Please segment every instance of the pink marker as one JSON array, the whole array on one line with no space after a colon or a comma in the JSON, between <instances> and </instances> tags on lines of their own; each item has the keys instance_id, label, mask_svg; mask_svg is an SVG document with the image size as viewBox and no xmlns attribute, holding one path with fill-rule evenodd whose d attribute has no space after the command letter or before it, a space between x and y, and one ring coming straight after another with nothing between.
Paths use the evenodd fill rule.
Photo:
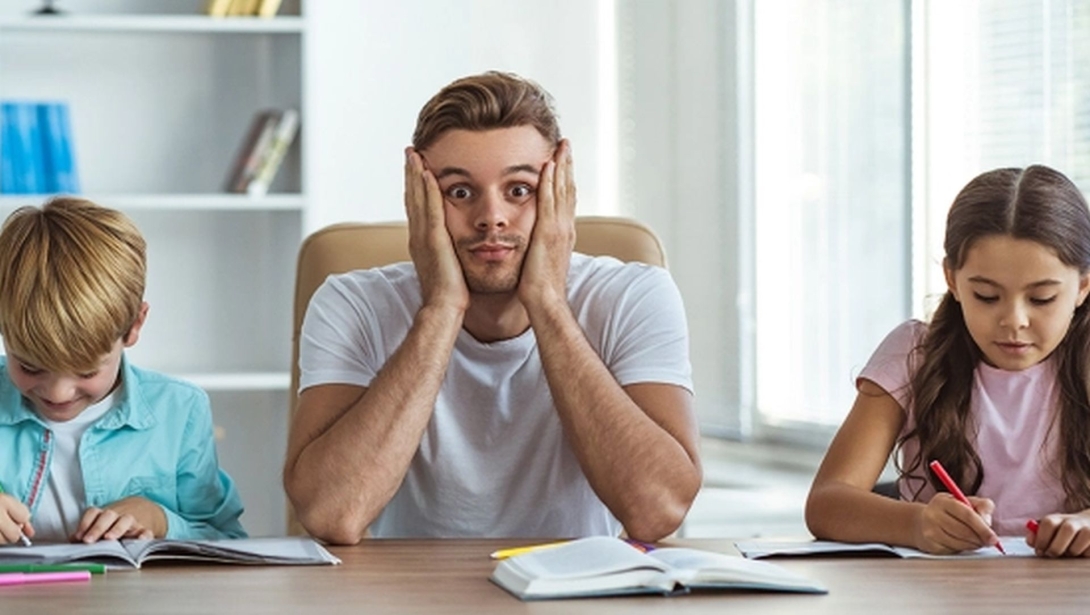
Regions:
<instances>
[{"instance_id":1,"label":"pink marker","mask_svg":"<svg viewBox=\"0 0 1090 615\"><path fill-rule=\"evenodd\" d=\"M59 572L24 573L6 573L0 574L0 586L67 582L88 581L91 579L91 572L86 570L81 571Z\"/></svg>"}]
</instances>

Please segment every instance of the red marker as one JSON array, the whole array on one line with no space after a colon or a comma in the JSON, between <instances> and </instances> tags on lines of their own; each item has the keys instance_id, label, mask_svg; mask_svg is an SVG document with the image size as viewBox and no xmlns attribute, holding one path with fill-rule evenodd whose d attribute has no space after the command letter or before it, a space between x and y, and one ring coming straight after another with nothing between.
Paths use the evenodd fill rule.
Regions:
<instances>
[{"instance_id":1,"label":"red marker","mask_svg":"<svg viewBox=\"0 0 1090 615\"><path fill-rule=\"evenodd\" d=\"M1035 520L1031 519L1026 522L1026 527L1029 531L1033 533L1037 533L1039 528L1039 523Z\"/></svg>"},{"instance_id":2,"label":"red marker","mask_svg":"<svg viewBox=\"0 0 1090 615\"><path fill-rule=\"evenodd\" d=\"M938 460L932 460L929 465L930 468L945 486L953 497L963 504L972 509L974 508L968 499L949 475ZM998 540L994 545L1003 555L1007 554Z\"/></svg>"}]
</instances>

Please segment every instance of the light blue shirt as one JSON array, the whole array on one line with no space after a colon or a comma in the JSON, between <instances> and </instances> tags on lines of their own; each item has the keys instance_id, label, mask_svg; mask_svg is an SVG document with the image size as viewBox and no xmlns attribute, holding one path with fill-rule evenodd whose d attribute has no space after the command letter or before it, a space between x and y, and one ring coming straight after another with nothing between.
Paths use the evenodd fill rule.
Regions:
<instances>
[{"instance_id":1,"label":"light blue shirt","mask_svg":"<svg viewBox=\"0 0 1090 615\"><path fill-rule=\"evenodd\" d=\"M167 539L239 538L247 536L239 521L243 508L238 492L229 476L219 466L214 444L211 411L207 394L195 385L132 366L122 358L122 386L117 404L86 431L78 448L87 506L102 507L130 496L141 496L162 506L168 524ZM0 357L0 482L7 493L25 502L34 517L49 476L54 437L7 375L6 357Z\"/></svg>"}]
</instances>

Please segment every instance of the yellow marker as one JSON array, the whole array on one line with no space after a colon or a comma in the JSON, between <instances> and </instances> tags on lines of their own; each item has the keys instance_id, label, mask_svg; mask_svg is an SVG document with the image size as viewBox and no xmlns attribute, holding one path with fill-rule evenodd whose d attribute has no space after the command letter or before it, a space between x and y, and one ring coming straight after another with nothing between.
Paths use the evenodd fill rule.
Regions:
<instances>
[{"instance_id":1,"label":"yellow marker","mask_svg":"<svg viewBox=\"0 0 1090 615\"><path fill-rule=\"evenodd\" d=\"M490 558L496 560L500 560L525 553L555 547L564 544L569 541L559 541L556 542L534 545L497 550L490 554Z\"/></svg>"}]
</instances>

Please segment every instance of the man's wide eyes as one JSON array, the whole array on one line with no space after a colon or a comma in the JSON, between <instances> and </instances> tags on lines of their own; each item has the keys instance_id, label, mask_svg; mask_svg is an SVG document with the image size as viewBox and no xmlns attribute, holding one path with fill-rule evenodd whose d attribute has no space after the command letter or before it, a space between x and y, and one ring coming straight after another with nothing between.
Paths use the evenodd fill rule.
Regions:
<instances>
[{"instance_id":1,"label":"man's wide eyes","mask_svg":"<svg viewBox=\"0 0 1090 615\"><path fill-rule=\"evenodd\" d=\"M533 189L529 186L525 184L520 184L512 187L510 192L513 197L520 198L524 198L529 196L533 193Z\"/></svg>"},{"instance_id":2,"label":"man's wide eyes","mask_svg":"<svg viewBox=\"0 0 1090 615\"><path fill-rule=\"evenodd\" d=\"M457 199L466 199L472 197L472 192L466 187L461 185L457 185L447 189L447 195L452 198Z\"/></svg>"}]
</instances>

